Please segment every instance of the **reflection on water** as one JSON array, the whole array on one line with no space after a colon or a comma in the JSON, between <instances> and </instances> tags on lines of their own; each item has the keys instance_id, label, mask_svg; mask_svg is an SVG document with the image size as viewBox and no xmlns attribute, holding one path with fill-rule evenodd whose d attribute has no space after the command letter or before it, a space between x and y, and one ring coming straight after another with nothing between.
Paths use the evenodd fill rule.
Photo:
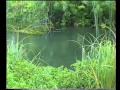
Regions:
<instances>
[{"instance_id":1,"label":"reflection on water","mask_svg":"<svg viewBox=\"0 0 120 90\"><path fill-rule=\"evenodd\" d=\"M19 39L22 40L24 38L29 36L29 38L24 39L23 43L25 44L27 43L31 43L33 44L29 44L25 47L26 51L27 54L30 60L35 59L35 54L37 58L37 61L41 61L53 66L57 67L63 65L67 67L68 67L76 61L76 59L77 59L81 60L82 56L82 46L78 44L75 42L73 41L79 41L79 43L82 43L83 41L83 36L86 36L88 32L93 34L94 35L95 35L95 31L94 30L86 29L78 29L80 30L73 28L75 29L67 29L55 32L50 32L42 36L36 35L37 36L33 35L21 34L19 35ZM12 33L9 32L7 35L8 36L8 40L16 40L16 34Z\"/></svg>"}]
</instances>

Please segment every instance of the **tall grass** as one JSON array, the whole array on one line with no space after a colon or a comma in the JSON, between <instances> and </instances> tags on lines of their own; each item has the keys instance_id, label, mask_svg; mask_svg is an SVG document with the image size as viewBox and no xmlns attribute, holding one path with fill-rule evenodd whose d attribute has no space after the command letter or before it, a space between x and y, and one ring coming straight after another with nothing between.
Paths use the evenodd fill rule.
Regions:
<instances>
[{"instance_id":1,"label":"tall grass","mask_svg":"<svg viewBox=\"0 0 120 90\"><path fill-rule=\"evenodd\" d=\"M7 42L9 42L7 46L7 59L11 59L15 61L14 62L17 60L27 60L31 63L38 65L45 65L43 64L48 65L49 65L49 64L45 62L45 61L40 58L41 50L39 50L38 48L36 49L40 51L38 52L37 53L34 57L33 55L33 57L31 60L28 56L29 53L35 54L36 53L34 49L31 49L34 48L32 44L33 43L23 43L25 39L29 38L29 36L24 38L23 39L19 41L18 39L18 35L17 38L17 40L16 41L12 40ZM25 47L29 45L30 45L31 45L31 48L27 48ZM13 58L15 59L12 59Z\"/></svg>"},{"instance_id":2,"label":"tall grass","mask_svg":"<svg viewBox=\"0 0 120 90\"><path fill-rule=\"evenodd\" d=\"M80 61L78 59L77 63L73 64L74 67L75 65L75 71L79 73L79 77L80 77L84 78L83 82L87 82L84 84L88 84L84 87L93 88L93 87L96 88L113 88L115 87L115 83L116 77L115 78L116 74L115 74L116 69L115 52L115 46L109 41L102 43L104 42L98 43L100 44L96 47L91 46L92 48L90 52L89 51L85 58L87 59Z\"/></svg>"},{"instance_id":3,"label":"tall grass","mask_svg":"<svg viewBox=\"0 0 120 90\"><path fill-rule=\"evenodd\" d=\"M78 80L80 80L81 86L89 88L115 88L116 76L116 54L115 41L113 40L109 40L109 38L105 36L106 37L101 38L101 36L97 37L97 38L90 34L89 40L85 38L84 39L82 44L81 42L72 40L72 42L74 42L79 45L82 49L82 60L77 60L77 62L71 65L75 67L76 68L74 68L77 75ZM86 45L84 44L84 41L86 41L90 44ZM114 32L111 32L114 37L116 37ZM80 77L82 78L81 80L79 79ZM82 82L84 83L81 83Z\"/></svg>"},{"instance_id":4,"label":"tall grass","mask_svg":"<svg viewBox=\"0 0 120 90\"><path fill-rule=\"evenodd\" d=\"M91 88L95 87L93 88L115 88L116 76L116 52L115 41L113 40L110 41L109 38L104 37L106 38L98 39L101 37L97 37L97 38L90 34L92 36L93 42L91 39L87 40L85 39L88 43L89 41L89 45L84 45L84 47L82 47L82 53L84 53L84 57L83 55L82 60L83 61L77 60L77 62L71 66L75 66L75 72L79 73L78 74L78 77L82 77L83 78L83 82L84 82L86 83L82 85L86 85L85 87ZM86 48L87 48L89 47L89 51L87 53ZM114 37L116 35L112 32L111 32ZM77 43L79 43L78 41Z\"/></svg>"}]
</instances>

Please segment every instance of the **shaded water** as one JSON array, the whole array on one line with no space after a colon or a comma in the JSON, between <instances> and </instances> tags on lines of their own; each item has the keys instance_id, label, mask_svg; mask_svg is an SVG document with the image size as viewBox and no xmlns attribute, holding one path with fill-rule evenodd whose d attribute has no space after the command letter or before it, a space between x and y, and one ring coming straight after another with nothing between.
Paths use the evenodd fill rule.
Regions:
<instances>
[{"instance_id":1,"label":"shaded water","mask_svg":"<svg viewBox=\"0 0 120 90\"><path fill-rule=\"evenodd\" d=\"M43 62L56 67L63 65L67 67L68 67L76 61L77 59L81 60L82 58L82 46L74 42L75 41L79 41L81 44L83 41L83 36L88 36L89 34L87 33L90 33L94 35L95 37L95 31L87 28L82 29L72 28L68 28L66 29L62 29L59 31L50 32L46 34L41 36L37 35L31 35L23 34L19 34L19 39L22 40L23 38L28 37L30 37L25 39L24 39L23 44L29 43L33 43L31 44L26 45L25 49L29 59L32 60L34 58L36 61L36 62L38 61ZM8 32L7 37L7 38L9 41L12 40L16 41L16 33L14 33ZM36 59L35 58L35 54L37 58Z\"/></svg>"}]
</instances>

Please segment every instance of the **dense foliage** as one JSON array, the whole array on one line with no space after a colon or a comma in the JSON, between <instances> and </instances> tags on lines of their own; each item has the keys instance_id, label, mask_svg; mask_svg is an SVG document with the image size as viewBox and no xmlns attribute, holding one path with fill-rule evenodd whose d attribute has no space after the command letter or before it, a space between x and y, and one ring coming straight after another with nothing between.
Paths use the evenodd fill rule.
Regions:
<instances>
[{"instance_id":1,"label":"dense foliage","mask_svg":"<svg viewBox=\"0 0 120 90\"><path fill-rule=\"evenodd\" d=\"M72 70L68 69L63 66L57 68L50 66L37 66L33 64L33 63L29 61L24 59L24 54L25 54L24 50L21 50L24 48L22 44L21 44L19 49L12 49L15 48L14 44L9 45L8 50L8 54L7 58L8 60L7 69L8 67L7 74L7 82L8 80L7 87L10 88L53 88L96 88L115 88L115 46L109 41L105 41L104 43L102 42L98 43L98 47L93 46L90 46L94 48L85 56L84 60L81 61L77 60L78 61L70 66L75 68ZM18 51L16 54L15 51Z\"/></svg>"},{"instance_id":2,"label":"dense foliage","mask_svg":"<svg viewBox=\"0 0 120 90\"><path fill-rule=\"evenodd\" d=\"M36 30L43 31L47 31L51 30L51 28L70 27L91 27L96 29L96 35L98 36L101 29L102 27L102 30L109 30L105 27L110 27L114 32L115 30L115 1L75 1L8 1L7 4L7 13L8 26L9 30L13 29L14 28L16 30L23 30L24 32L28 30L34 30L34 33Z\"/></svg>"}]
</instances>

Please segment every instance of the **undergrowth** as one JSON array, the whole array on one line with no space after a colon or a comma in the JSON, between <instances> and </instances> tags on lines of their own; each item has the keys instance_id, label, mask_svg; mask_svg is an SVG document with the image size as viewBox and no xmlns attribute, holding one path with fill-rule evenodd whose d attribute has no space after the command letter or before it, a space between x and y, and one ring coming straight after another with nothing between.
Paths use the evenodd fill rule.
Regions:
<instances>
[{"instance_id":1,"label":"undergrowth","mask_svg":"<svg viewBox=\"0 0 120 90\"><path fill-rule=\"evenodd\" d=\"M9 47L7 47L7 88L41 88L39 89L53 88L57 89L58 88L106 88L108 89L115 88L116 77L115 76L116 67L115 62L116 64L115 51L115 46L109 41L105 41L107 42L102 42L98 44L98 46L93 48L92 51L92 52L87 53L84 60L77 60L76 63L75 63L70 66L74 68L74 70L73 71L63 66L57 68L50 66L38 66L27 60L25 60L23 56L25 53L23 49L23 46L25 45L19 45L22 47L17 48L16 49L14 45L9 45Z\"/></svg>"}]
</instances>

